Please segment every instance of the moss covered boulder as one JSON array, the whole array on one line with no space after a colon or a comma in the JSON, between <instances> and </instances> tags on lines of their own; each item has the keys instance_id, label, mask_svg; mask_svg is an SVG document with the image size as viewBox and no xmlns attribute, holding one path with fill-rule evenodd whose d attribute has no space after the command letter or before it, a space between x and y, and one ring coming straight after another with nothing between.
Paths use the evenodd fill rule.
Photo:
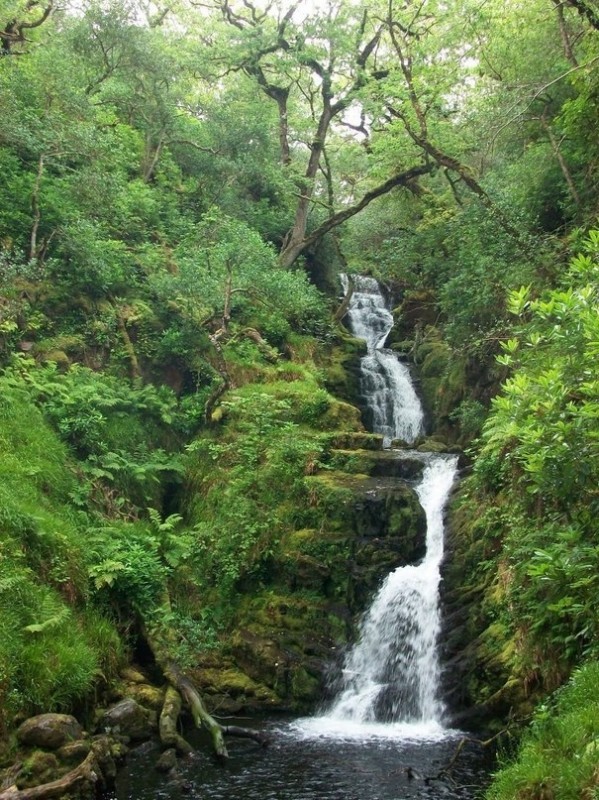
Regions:
<instances>
[{"instance_id":1,"label":"moss covered boulder","mask_svg":"<svg viewBox=\"0 0 599 800\"><path fill-rule=\"evenodd\" d=\"M17 739L21 745L29 747L37 747L49 750L55 750L68 743L83 738L83 728L73 716L64 714L46 713L29 718L23 722L17 731Z\"/></svg>"}]
</instances>

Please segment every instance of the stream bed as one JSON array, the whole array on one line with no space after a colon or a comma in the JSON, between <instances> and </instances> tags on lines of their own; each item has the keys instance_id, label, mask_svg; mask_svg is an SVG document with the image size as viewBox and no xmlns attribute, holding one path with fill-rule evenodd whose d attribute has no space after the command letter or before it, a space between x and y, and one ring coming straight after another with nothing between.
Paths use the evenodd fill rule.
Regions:
<instances>
[{"instance_id":1,"label":"stream bed","mask_svg":"<svg viewBox=\"0 0 599 800\"><path fill-rule=\"evenodd\" d=\"M402 800L409 798L439 798L467 800L478 798L489 781L490 754L475 744L466 744L449 775L441 779L431 779L452 761L462 736L457 732L418 732L418 738L412 738L399 727L392 731L386 726L342 732L325 729L320 734L318 720L286 720L277 719L240 723L268 731L273 740L264 750L251 741L234 740L229 742L230 760L224 764L216 763L210 753L210 743L198 734L193 744L199 747L196 755L180 762L175 774L162 775L153 768L160 752L157 744L149 743L132 752L117 779L116 790L104 800L177 800L181 798L220 800L369 800Z\"/></svg>"}]
</instances>

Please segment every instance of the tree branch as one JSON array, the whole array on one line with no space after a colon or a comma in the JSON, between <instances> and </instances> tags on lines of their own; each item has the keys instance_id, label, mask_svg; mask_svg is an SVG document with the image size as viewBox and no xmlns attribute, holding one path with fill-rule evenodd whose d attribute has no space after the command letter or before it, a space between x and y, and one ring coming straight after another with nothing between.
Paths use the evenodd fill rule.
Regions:
<instances>
[{"instance_id":1,"label":"tree branch","mask_svg":"<svg viewBox=\"0 0 599 800\"><path fill-rule=\"evenodd\" d=\"M395 188L401 186L409 187L410 183L423 175L431 173L435 168L435 163L426 163L406 170L393 176L383 183L371 190L365 193L359 202L335 213L313 231L298 242L289 241L283 248L279 257L281 265L285 267L290 267L304 251L330 231L360 212L374 200Z\"/></svg>"}]
</instances>

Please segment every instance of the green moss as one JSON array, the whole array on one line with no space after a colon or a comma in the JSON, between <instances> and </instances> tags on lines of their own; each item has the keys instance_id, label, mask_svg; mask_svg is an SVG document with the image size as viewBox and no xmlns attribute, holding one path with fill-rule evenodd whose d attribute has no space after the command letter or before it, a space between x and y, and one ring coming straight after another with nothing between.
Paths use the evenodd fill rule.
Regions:
<instances>
[{"instance_id":1,"label":"green moss","mask_svg":"<svg viewBox=\"0 0 599 800\"><path fill-rule=\"evenodd\" d=\"M465 355L459 353L455 353L443 339L440 332L436 327L428 326L425 331L424 335L415 348L415 360L418 371L424 405L431 419L433 430L444 435L454 441L459 435L456 422L455 412L466 396L468 389L468 380Z\"/></svg>"},{"instance_id":2,"label":"green moss","mask_svg":"<svg viewBox=\"0 0 599 800\"><path fill-rule=\"evenodd\" d=\"M318 698L322 687L322 681L312 675L303 667L297 667L291 670L291 690L294 698L300 701L313 701Z\"/></svg>"},{"instance_id":3,"label":"green moss","mask_svg":"<svg viewBox=\"0 0 599 800\"><path fill-rule=\"evenodd\" d=\"M67 450L23 393L6 388L0 400L0 444L3 454L0 464L0 559L3 565L0 585L0 731L7 725L10 717L16 713L70 709L90 692L102 671L108 680L117 669L122 647L114 627L97 612L73 610L74 605L82 606L88 597L88 579L85 549L86 544L69 501L76 484Z\"/></svg>"},{"instance_id":4,"label":"green moss","mask_svg":"<svg viewBox=\"0 0 599 800\"><path fill-rule=\"evenodd\" d=\"M333 400L319 421L318 428L324 430L348 431L353 432L362 428L359 409L347 402L337 400Z\"/></svg>"},{"instance_id":5,"label":"green moss","mask_svg":"<svg viewBox=\"0 0 599 800\"><path fill-rule=\"evenodd\" d=\"M379 434L375 434L363 432L333 432L326 437L326 441L331 449L358 449L381 450L383 446L383 436Z\"/></svg>"},{"instance_id":6,"label":"green moss","mask_svg":"<svg viewBox=\"0 0 599 800\"><path fill-rule=\"evenodd\" d=\"M19 789L23 789L33 787L41 784L48 783L60 777L65 770L62 769L56 756L52 753L37 750L32 753L23 763L16 780L16 784Z\"/></svg>"},{"instance_id":7,"label":"green moss","mask_svg":"<svg viewBox=\"0 0 599 800\"><path fill-rule=\"evenodd\" d=\"M331 347L321 364L326 388L333 394L351 403L356 403L360 392L360 359L367 354L366 343L362 340L347 336L342 336L337 345Z\"/></svg>"}]
</instances>

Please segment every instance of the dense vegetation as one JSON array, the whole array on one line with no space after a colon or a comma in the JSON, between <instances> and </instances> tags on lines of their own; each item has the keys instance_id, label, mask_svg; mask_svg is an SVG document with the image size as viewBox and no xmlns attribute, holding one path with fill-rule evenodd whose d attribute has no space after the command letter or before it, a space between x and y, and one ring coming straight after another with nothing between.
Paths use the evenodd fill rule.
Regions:
<instances>
[{"instance_id":1,"label":"dense vegetation","mask_svg":"<svg viewBox=\"0 0 599 800\"><path fill-rule=\"evenodd\" d=\"M467 700L524 722L540 702L517 767L507 767L491 790L492 798L592 797L598 784L599 710L589 699L597 692L598 494L598 328L599 10L591 0L487 0L301 4L211 1L161 6L123 2L68 4L7 0L0 3L0 360L0 560L0 734L8 736L20 714L72 709L85 716L144 638L188 667L215 650L230 668L229 641L234 624L253 604L272 616L278 607L272 598L299 568L315 571L336 560L310 532L339 531L329 506L344 444L361 431L352 381L347 362L358 350L337 321L337 271L369 272L383 281L399 305L392 346L415 359L434 432L467 448L474 467L454 504L454 558L469 611L465 634L472 643ZM317 593L304 587L300 600L286 599L285 614L319 614L341 639L345 624L325 613ZM294 697L309 701L311 677L299 666L292 675ZM329 579L331 598L342 590Z\"/></svg>"}]
</instances>

